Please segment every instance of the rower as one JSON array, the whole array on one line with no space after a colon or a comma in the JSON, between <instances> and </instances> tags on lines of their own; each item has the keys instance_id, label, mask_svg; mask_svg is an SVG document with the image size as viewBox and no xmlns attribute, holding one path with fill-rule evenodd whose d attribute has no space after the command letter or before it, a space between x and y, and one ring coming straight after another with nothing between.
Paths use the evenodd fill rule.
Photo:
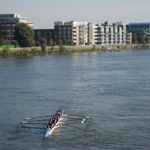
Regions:
<instances>
[{"instance_id":1,"label":"rower","mask_svg":"<svg viewBox=\"0 0 150 150\"><path fill-rule=\"evenodd\" d=\"M62 110L60 108L53 117L52 117L47 125L47 127L52 129L55 125L59 119L62 115Z\"/></svg>"},{"instance_id":2,"label":"rower","mask_svg":"<svg viewBox=\"0 0 150 150\"><path fill-rule=\"evenodd\" d=\"M51 118L47 125L48 128L51 128L52 126L52 120Z\"/></svg>"},{"instance_id":3,"label":"rower","mask_svg":"<svg viewBox=\"0 0 150 150\"><path fill-rule=\"evenodd\" d=\"M61 112L58 112L57 117L60 118L62 114Z\"/></svg>"},{"instance_id":4,"label":"rower","mask_svg":"<svg viewBox=\"0 0 150 150\"><path fill-rule=\"evenodd\" d=\"M60 108L58 111L57 109L57 114L58 112L62 113L62 110Z\"/></svg>"}]
</instances>

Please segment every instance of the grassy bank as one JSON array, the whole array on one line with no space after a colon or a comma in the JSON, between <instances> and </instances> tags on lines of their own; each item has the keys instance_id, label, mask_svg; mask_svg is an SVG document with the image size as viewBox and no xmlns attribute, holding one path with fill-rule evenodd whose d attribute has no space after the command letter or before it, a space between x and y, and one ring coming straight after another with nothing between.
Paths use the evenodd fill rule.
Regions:
<instances>
[{"instance_id":1,"label":"grassy bank","mask_svg":"<svg viewBox=\"0 0 150 150\"><path fill-rule=\"evenodd\" d=\"M97 51L120 51L124 50L139 49L148 49L149 47L149 45L137 44L128 44L124 45L109 45L101 46L103 45L89 46L56 46L46 47L46 49L44 50L41 49L41 47L23 48L15 48L7 46L3 47L5 48L0 48L0 58L18 57L24 57L40 55L57 54L74 53L90 52Z\"/></svg>"}]
</instances>

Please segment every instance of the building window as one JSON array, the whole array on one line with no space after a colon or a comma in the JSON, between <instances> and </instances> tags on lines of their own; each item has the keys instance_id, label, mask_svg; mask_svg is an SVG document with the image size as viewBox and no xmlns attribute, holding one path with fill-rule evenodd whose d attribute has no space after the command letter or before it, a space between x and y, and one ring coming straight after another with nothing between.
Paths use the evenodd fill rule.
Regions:
<instances>
[{"instance_id":1,"label":"building window","mask_svg":"<svg viewBox=\"0 0 150 150\"><path fill-rule=\"evenodd\" d=\"M5 36L3 35L5 35L5 31L1 31L1 35Z\"/></svg>"},{"instance_id":2,"label":"building window","mask_svg":"<svg viewBox=\"0 0 150 150\"><path fill-rule=\"evenodd\" d=\"M69 40L71 36L69 35L67 35L67 36Z\"/></svg>"}]
</instances>

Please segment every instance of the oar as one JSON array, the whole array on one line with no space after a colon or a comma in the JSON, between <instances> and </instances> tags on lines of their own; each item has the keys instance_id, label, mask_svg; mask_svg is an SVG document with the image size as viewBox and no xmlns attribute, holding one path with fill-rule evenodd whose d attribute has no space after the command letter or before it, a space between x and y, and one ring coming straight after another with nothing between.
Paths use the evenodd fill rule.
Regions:
<instances>
[{"instance_id":1,"label":"oar","mask_svg":"<svg viewBox=\"0 0 150 150\"><path fill-rule=\"evenodd\" d=\"M87 118L84 118L81 122L81 123L85 123L87 120Z\"/></svg>"},{"instance_id":2,"label":"oar","mask_svg":"<svg viewBox=\"0 0 150 150\"><path fill-rule=\"evenodd\" d=\"M23 120L23 122L29 121L30 122L38 122L45 121L49 121L49 119L38 119L36 120Z\"/></svg>"},{"instance_id":3,"label":"oar","mask_svg":"<svg viewBox=\"0 0 150 150\"><path fill-rule=\"evenodd\" d=\"M23 120L29 120L39 118L52 117L52 114L51 116L49 115L44 115L46 116L42 116L32 117L28 117Z\"/></svg>"},{"instance_id":4,"label":"oar","mask_svg":"<svg viewBox=\"0 0 150 150\"><path fill-rule=\"evenodd\" d=\"M22 121L21 124L47 124L45 123L32 122Z\"/></svg>"},{"instance_id":5,"label":"oar","mask_svg":"<svg viewBox=\"0 0 150 150\"><path fill-rule=\"evenodd\" d=\"M38 129L44 129L46 128L34 127L21 126L21 128L25 128Z\"/></svg>"}]
</instances>

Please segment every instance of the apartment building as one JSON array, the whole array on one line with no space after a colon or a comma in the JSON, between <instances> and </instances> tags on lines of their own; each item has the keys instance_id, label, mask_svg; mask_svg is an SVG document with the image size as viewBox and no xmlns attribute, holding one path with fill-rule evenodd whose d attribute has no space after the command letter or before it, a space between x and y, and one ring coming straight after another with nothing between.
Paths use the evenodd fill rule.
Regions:
<instances>
[{"instance_id":1,"label":"apartment building","mask_svg":"<svg viewBox=\"0 0 150 150\"><path fill-rule=\"evenodd\" d=\"M67 22L64 21L60 22L55 22L54 28L55 32L55 38L56 42L60 39L74 42L74 45L91 45L115 44L122 44L131 43L131 34L127 33L126 29L126 25L123 25L122 22L118 22L116 23L110 24L107 22L102 23L100 26L97 24L85 22L77 22L73 21Z\"/></svg>"},{"instance_id":2,"label":"apartment building","mask_svg":"<svg viewBox=\"0 0 150 150\"><path fill-rule=\"evenodd\" d=\"M95 44L95 43L97 39L95 38L97 31L97 25L93 24L94 23L82 22L71 21L69 22L62 21L60 22L58 21L54 23L55 36L55 40L57 43L59 39L64 40L66 40L69 44L72 41L74 45L84 45Z\"/></svg>"},{"instance_id":3,"label":"apartment building","mask_svg":"<svg viewBox=\"0 0 150 150\"><path fill-rule=\"evenodd\" d=\"M28 22L27 19L27 17L21 17L21 15L19 14L0 14L0 37L1 37L7 40L11 43L15 40L14 37L14 29L17 23L22 22L20 23L25 23L32 28L33 28L33 24L32 22Z\"/></svg>"},{"instance_id":4,"label":"apartment building","mask_svg":"<svg viewBox=\"0 0 150 150\"><path fill-rule=\"evenodd\" d=\"M93 45L98 44L98 27L99 25L98 24L90 23L88 25L88 43L89 45Z\"/></svg>"},{"instance_id":5,"label":"apartment building","mask_svg":"<svg viewBox=\"0 0 150 150\"><path fill-rule=\"evenodd\" d=\"M60 39L64 41L65 40L69 43L73 43L75 45L86 45L84 44L88 42L87 36L88 32L87 27L88 29L87 22L80 22L72 21L68 22L62 21L60 22L58 21L54 23L55 37L56 44Z\"/></svg>"},{"instance_id":6,"label":"apartment building","mask_svg":"<svg viewBox=\"0 0 150 150\"><path fill-rule=\"evenodd\" d=\"M55 36L54 38L54 29L34 29L34 37L37 42L40 38L44 38L48 41L52 39L54 40Z\"/></svg>"},{"instance_id":7,"label":"apartment building","mask_svg":"<svg viewBox=\"0 0 150 150\"><path fill-rule=\"evenodd\" d=\"M126 44L131 44L132 42L132 33L131 32L127 32L126 37Z\"/></svg>"},{"instance_id":8,"label":"apartment building","mask_svg":"<svg viewBox=\"0 0 150 150\"><path fill-rule=\"evenodd\" d=\"M66 40L66 42L70 43L72 39L73 42L73 36L75 35L74 30L75 30L74 27L74 23L72 22L56 21L58 22L54 22L54 31L55 37L55 41L57 44L59 40L64 40L62 41ZM75 40L74 43L76 43Z\"/></svg>"},{"instance_id":9,"label":"apartment building","mask_svg":"<svg viewBox=\"0 0 150 150\"><path fill-rule=\"evenodd\" d=\"M127 34L126 30L126 26L121 23L121 22L110 24L107 21L105 22L98 27L98 38L97 43L100 44L126 44L126 34Z\"/></svg>"}]
</instances>

